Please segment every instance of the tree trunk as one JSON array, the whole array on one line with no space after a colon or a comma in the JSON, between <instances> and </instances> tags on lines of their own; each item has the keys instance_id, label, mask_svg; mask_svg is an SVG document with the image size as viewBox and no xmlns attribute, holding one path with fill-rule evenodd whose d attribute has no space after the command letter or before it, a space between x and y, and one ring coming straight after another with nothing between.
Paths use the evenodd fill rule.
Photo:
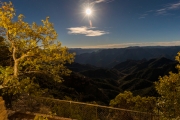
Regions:
<instances>
[{"instance_id":1,"label":"tree trunk","mask_svg":"<svg viewBox=\"0 0 180 120\"><path fill-rule=\"evenodd\" d=\"M14 63L14 77L17 77L18 75L18 60L15 60Z\"/></svg>"},{"instance_id":2,"label":"tree trunk","mask_svg":"<svg viewBox=\"0 0 180 120\"><path fill-rule=\"evenodd\" d=\"M13 49L13 53L14 67L14 77L17 77L18 75L18 59L16 57L16 48L14 44L15 43L12 43Z\"/></svg>"}]
</instances>

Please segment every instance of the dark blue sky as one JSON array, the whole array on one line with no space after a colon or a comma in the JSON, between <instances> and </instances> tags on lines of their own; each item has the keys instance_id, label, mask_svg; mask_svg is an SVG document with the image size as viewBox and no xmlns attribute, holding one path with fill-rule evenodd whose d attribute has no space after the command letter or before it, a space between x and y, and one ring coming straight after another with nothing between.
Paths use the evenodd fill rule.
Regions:
<instances>
[{"instance_id":1,"label":"dark blue sky","mask_svg":"<svg viewBox=\"0 0 180 120\"><path fill-rule=\"evenodd\" d=\"M35 22L41 25L41 20L46 18L46 16L49 16L52 23L54 23L54 26L59 36L58 38L62 43L62 45L72 48L82 47L83 48L93 48L102 47L106 48L134 46L151 46L160 45L164 46L171 45L180 45L180 0L89 0L89 2L93 7L93 13L90 19L92 22L92 27L89 27L89 22L88 17L83 13L88 0L11 0L16 10L16 14L25 14L25 21L30 23ZM0 0L4 2L9 0Z\"/></svg>"}]
</instances>

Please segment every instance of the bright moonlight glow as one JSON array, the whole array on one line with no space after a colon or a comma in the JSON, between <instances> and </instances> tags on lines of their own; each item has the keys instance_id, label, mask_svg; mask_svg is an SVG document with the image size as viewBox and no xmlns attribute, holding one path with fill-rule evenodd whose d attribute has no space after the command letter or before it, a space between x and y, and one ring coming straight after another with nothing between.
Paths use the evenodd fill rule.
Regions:
<instances>
[{"instance_id":1,"label":"bright moonlight glow","mask_svg":"<svg viewBox=\"0 0 180 120\"><path fill-rule=\"evenodd\" d=\"M93 14L92 13L92 10L88 8L86 10L86 14L89 15Z\"/></svg>"}]
</instances>

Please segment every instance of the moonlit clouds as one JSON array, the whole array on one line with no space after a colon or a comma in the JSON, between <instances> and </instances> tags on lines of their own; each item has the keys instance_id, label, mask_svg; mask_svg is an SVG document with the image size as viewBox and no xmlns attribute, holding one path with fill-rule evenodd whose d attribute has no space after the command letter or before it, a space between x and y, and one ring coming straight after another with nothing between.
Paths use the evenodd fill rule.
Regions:
<instances>
[{"instance_id":1,"label":"moonlit clouds","mask_svg":"<svg viewBox=\"0 0 180 120\"><path fill-rule=\"evenodd\" d=\"M141 19L145 18L148 14L143 14L138 18Z\"/></svg>"},{"instance_id":2,"label":"moonlit clouds","mask_svg":"<svg viewBox=\"0 0 180 120\"><path fill-rule=\"evenodd\" d=\"M165 15L169 14L169 12L173 10L177 10L180 9L180 0L179 2L171 4L166 5L165 7L160 9L156 11L158 15Z\"/></svg>"},{"instance_id":3,"label":"moonlit clouds","mask_svg":"<svg viewBox=\"0 0 180 120\"><path fill-rule=\"evenodd\" d=\"M172 4L169 5L168 8L170 10L180 9L180 0L178 3Z\"/></svg>"},{"instance_id":4,"label":"moonlit clouds","mask_svg":"<svg viewBox=\"0 0 180 120\"><path fill-rule=\"evenodd\" d=\"M109 34L109 32L102 31L100 30L96 30L96 27L89 27L83 26L81 27L76 27L66 28L69 30L68 33L69 34L79 35L79 34L92 37L93 36L101 36L107 34Z\"/></svg>"},{"instance_id":5,"label":"moonlit clouds","mask_svg":"<svg viewBox=\"0 0 180 120\"><path fill-rule=\"evenodd\" d=\"M79 47L82 48L124 48L132 46L143 46L141 47L146 46L179 46L180 45L180 41L173 41L169 42L149 42L135 43L129 43L115 44L111 44L101 45L89 46Z\"/></svg>"},{"instance_id":6,"label":"moonlit clouds","mask_svg":"<svg viewBox=\"0 0 180 120\"><path fill-rule=\"evenodd\" d=\"M173 11L177 10L175 11L180 10L180 0L179 2L173 3L168 4L163 7L159 9L153 10L148 11L141 15L139 18L140 19L146 18L149 14L153 14L158 16L163 15L172 15L172 11Z\"/></svg>"},{"instance_id":7,"label":"moonlit clouds","mask_svg":"<svg viewBox=\"0 0 180 120\"><path fill-rule=\"evenodd\" d=\"M94 3L99 3L107 1L105 0L98 0L94 1Z\"/></svg>"},{"instance_id":8,"label":"moonlit clouds","mask_svg":"<svg viewBox=\"0 0 180 120\"><path fill-rule=\"evenodd\" d=\"M115 1L113 0L95 0L90 4L96 4L104 2L109 3Z\"/></svg>"}]
</instances>

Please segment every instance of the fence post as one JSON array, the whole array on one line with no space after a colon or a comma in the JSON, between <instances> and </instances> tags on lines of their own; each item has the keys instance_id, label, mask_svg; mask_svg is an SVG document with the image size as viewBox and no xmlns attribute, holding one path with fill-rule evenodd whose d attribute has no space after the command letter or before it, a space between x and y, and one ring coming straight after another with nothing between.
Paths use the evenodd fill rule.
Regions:
<instances>
[{"instance_id":1,"label":"fence post","mask_svg":"<svg viewBox=\"0 0 180 120\"><path fill-rule=\"evenodd\" d=\"M97 105L96 108L96 120L98 120L97 111Z\"/></svg>"},{"instance_id":2,"label":"fence post","mask_svg":"<svg viewBox=\"0 0 180 120\"><path fill-rule=\"evenodd\" d=\"M70 103L70 118L72 118L72 111L71 100Z\"/></svg>"}]
</instances>

